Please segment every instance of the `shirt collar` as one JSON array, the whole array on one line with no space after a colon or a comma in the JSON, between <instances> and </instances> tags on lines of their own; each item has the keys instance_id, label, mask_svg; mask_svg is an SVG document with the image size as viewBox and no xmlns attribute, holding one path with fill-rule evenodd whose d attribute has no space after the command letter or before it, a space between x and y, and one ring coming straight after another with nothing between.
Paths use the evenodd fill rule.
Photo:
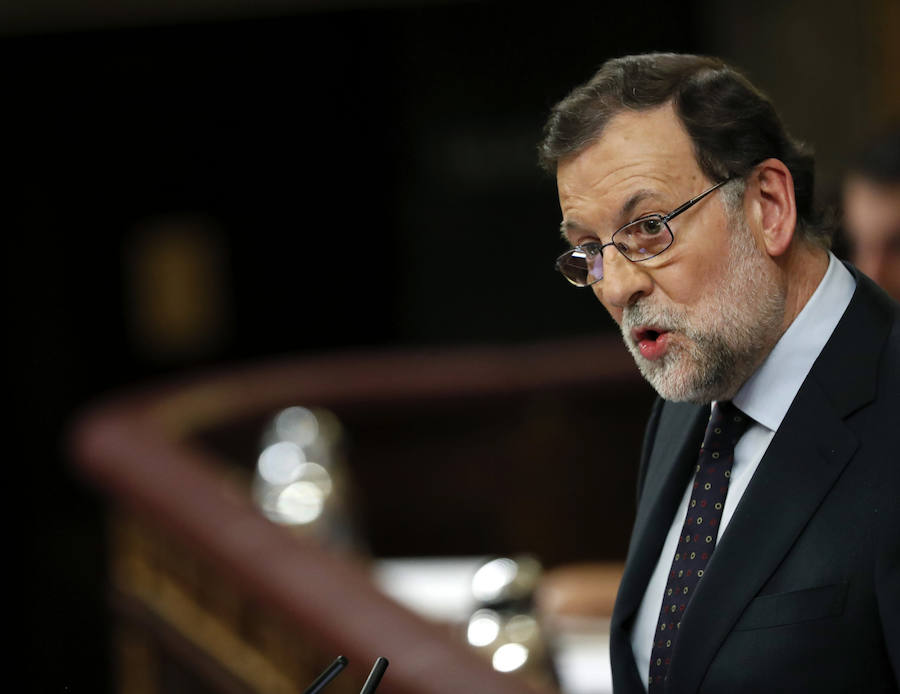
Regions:
<instances>
[{"instance_id":1,"label":"shirt collar","mask_svg":"<svg viewBox=\"0 0 900 694\"><path fill-rule=\"evenodd\" d=\"M834 255L829 252L829 263L826 273L811 297L758 369L739 390L733 401L736 406L760 424L773 431L777 430L807 375L837 325L850 302L856 283L852 275Z\"/></svg>"}]
</instances>

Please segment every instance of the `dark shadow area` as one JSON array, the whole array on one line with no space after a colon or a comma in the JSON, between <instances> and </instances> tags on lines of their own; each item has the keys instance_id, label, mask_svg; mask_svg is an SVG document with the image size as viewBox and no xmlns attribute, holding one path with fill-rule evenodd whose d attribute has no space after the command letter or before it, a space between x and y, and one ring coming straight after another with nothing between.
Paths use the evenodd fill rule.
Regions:
<instances>
[{"instance_id":1,"label":"dark shadow area","mask_svg":"<svg viewBox=\"0 0 900 694\"><path fill-rule=\"evenodd\" d=\"M16 503L26 546L18 564L24 585L28 691L103 692L110 688L104 607L104 530L101 504L66 468L60 437L73 410L111 390L210 365L350 348L526 341L611 330L613 325L588 293L575 293L553 271L553 260L562 248L554 183L537 169L534 151L548 108L610 55L654 49L701 51L689 6L654 1L640 6L565 2L537 8L516 3L486 2L309 12L274 18L3 37L0 50L5 66L4 147L9 178L2 212L13 418ZM175 306L190 306L200 295L215 311L168 320L164 290L183 276L164 261L173 247L188 271L214 258L202 291L174 296ZM156 319L173 329L168 343L147 340ZM422 538L406 538L403 549L423 549ZM140 259L164 258L147 270ZM174 246L145 245L174 237ZM199 233L165 235L186 227ZM377 547L391 551L388 536Z\"/></svg>"}]
</instances>

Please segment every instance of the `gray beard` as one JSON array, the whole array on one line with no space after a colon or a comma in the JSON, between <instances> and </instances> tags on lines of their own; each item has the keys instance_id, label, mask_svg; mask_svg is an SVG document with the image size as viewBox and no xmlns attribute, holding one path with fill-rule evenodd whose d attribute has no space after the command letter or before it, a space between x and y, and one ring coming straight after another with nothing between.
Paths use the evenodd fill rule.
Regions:
<instances>
[{"instance_id":1,"label":"gray beard","mask_svg":"<svg viewBox=\"0 0 900 694\"><path fill-rule=\"evenodd\" d=\"M642 375L665 400L700 403L731 399L767 356L780 336L785 307L785 294L775 270L754 243L751 234L742 221L734 227L728 262L720 280L710 287L705 297L693 306L654 306L649 299L643 299L624 310L621 325L623 338ZM633 328L649 325L658 326L671 332L667 351L660 359L653 361L644 358L632 336Z\"/></svg>"},{"instance_id":2,"label":"gray beard","mask_svg":"<svg viewBox=\"0 0 900 694\"><path fill-rule=\"evenodd\" d=\"M744 347L730 343L726 337L712 331L698 332L682 321L683 314L664 310L654 311L649 307L642 306L629 314L629 321L623 321L623 334L626 344L643 376L663 398L673 401L700 403L730 399L758 365L758 348L754 345ZM672 335L666 352L659 360L651 361L643 357L630 335L632 326L651 325L664 326Z\"/></svg>"}]
</instances>

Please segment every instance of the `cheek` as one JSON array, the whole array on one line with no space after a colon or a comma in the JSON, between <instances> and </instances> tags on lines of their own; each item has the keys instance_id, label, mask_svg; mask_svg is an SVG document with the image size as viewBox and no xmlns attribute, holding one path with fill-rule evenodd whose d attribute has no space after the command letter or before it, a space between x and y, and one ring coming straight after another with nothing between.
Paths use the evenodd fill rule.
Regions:
<instances>
[{"instance_id":1,"label":"cheek","mask_svg":"<svg viewBox=\"0 0 900 694\"><path fill-rule=\"evenodd\" d=\"M681 280L669 284L667 294L674 303L691 306L697 303L707 294L710 287L714 285L717 275L712 267L681 278Z\"/></svg>"},{"instance_id":2,"label":"cheek","mask_svg":"<svg viewBox=\"0 0 900 694\"><path fill-rule=\"evenodd\" d=\"M685 256L681 260L656 272L654 277L655 291L669 302L680 305L691 306L700 302L712 291L721 284L723 274L727 271L727 258L699 256Z\"/></svg>"},{"instance_id":3,"label":"cheek","mask_svg":"<svg viewBox=\"0 0 900 694\"><path fill-rule=\"evenodd\" d=\"M689 233L675 253L671 254L671 262L657 272L655 278L668 298L674 303L690 305L705 297L721 283L735 254L740 252L734 249L732 234L751 231L733 229L724 214L712 207L705 211L708 216L686 229ZM749 237L745 245L752 246L755 242ZM676 247L679 242L676 235Z\"/></svg>"}]
</instances>

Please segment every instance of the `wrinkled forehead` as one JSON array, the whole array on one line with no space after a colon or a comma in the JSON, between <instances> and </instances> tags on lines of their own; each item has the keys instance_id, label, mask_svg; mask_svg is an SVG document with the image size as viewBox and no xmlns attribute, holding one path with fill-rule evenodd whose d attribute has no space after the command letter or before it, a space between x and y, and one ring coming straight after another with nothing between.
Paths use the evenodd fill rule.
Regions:
<instances>
[{"instance_id":1,"label":"wrinkled forehead","mask_svg":"<svg viewBox=\"0 0 900 694\"><path fill-rule=\"evenodd\" d=\"M667 211L696 194L706 181L695 156L692 142L671 106L667 105L650 110L623 112L609 121L600 138L582 151L560 162L557 168L557 184L564 220L587 226L621 224L629 221L631 215L648 211L642 208L652 204L654 211Z\"/></svg>"},{"instance_id":2,"label":"wrinkled forehead","mask_svg":"<svg viewBox=\"0 0 900 694\"><path fill-rule=\"evenodd\" d=\"M595 141L579 152L558 162L557 177L561 192L572 185L589 186L597 193L620 183L627 178L644 176L665 180L702 178L692 141L670 103L656 108L639 111L624 111L612 117Z\"/></svg>"}]
</instances>

